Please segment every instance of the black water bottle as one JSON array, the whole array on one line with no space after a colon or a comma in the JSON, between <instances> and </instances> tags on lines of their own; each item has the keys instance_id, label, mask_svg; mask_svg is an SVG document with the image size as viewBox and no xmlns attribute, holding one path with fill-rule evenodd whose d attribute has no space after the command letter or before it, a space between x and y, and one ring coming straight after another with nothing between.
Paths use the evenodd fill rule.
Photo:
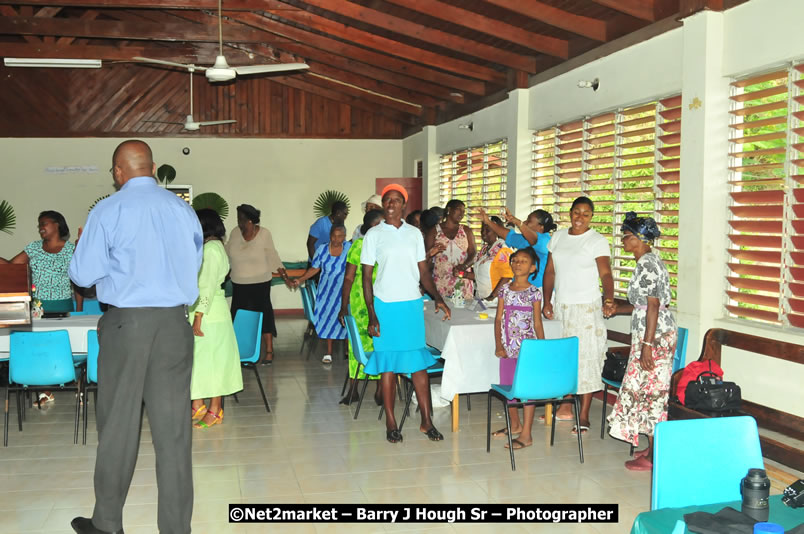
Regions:
<instances>
[{"instance_id":1,"label":"black water bottle","mask_svg":"<svg viewBox=\"0 0 804 534\"><path fill-rule=\"evenodd\" d=\"M768 521L769 515L769 501L770 481L764 469L749 469L747 476L743 478L741 483L742 503L741 511L755 520L755 521L764 522Z\"/></svg>"}]
</instances>

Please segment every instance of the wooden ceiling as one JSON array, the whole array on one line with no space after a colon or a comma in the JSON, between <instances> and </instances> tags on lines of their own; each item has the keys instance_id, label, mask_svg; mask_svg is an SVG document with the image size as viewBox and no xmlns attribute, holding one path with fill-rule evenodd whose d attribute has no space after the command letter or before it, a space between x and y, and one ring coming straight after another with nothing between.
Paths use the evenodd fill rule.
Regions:
<instances>
[{"instance_id":1,"label":"wooden ceiling","mask_svg":"<svg viewBox=\"0 0 804 534\"><path fill-rule=\"evenodd\" d=\"M223 0L223 51L230 65L307 62L309 70L294 74L239 77L235 81L212 85L201 75L194 78L196 120L238 119L237 124L204 128L202 135L401 137L425 125L441 123L502 99L510 89L528 87L530 78L625 35L650 37L647 27L672 28L682 18L703 9L722 10L747 0ZM41 117L27 126L0 118L0 135L48 135L95 135L140 134L160 135L182 133L181 125L144 122L155 120L182 122L187 113L188 81L186 70L148 66L131 60L137 56L210 66L218 52L218 0L0 0L0 57L104 59L101 70L0 68L0 105L17 117Z\"/></svg>"}]
</instances>

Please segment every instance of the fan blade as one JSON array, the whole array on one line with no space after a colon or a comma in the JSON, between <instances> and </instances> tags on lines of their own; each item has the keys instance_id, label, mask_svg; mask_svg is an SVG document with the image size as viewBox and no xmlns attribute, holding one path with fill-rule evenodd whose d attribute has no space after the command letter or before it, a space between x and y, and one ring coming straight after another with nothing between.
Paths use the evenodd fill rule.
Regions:
<instances>
[{"instance_id":1,"label":"fan blade","mask_svg":"<svg viewBox=\"0 0 804 534\"><path fill-rule=\"evenodd\" d=\"M149 123L170 124L183 125L186 123L182 122L161 121L155 120L142 120L141 122Z\"/></svg>"},{"instance_id":2,"label":"fan blade","mask_svg":"<svg viewBox=\"0 0 804 534\"><path fill-rule=\"evenodd\" d=\"M194 123L199 125L200 126L208 126L214 125L229 124L238 122L235 120L219 120L217 121L205 121Z\"/></svg>"},{"instance_id":3,"label":"fan blade","mask_svg":"<svg viewBox=\"0 0 804 534\"><path fill-rule=\"evenodd\" d=\"M176 67L187 69L191 68L202 71L207 69L205 67L197 66L190 64L185 64L164 60L141 57L137 56L132 58L132 59L148 63L157 64Z\"/></svg>"},{"instance_id":4,"label":"fan blade","mask_svg":"<svg viewBox=\"0 0 804 534\"><path fill-rule=\"evenodd\" d=\"M276 64L254 65L232 67L238 75L246 75L264 73L281 72L308 69L309 65L302 63L280 63Z\"/></svg>"}]
</instances>

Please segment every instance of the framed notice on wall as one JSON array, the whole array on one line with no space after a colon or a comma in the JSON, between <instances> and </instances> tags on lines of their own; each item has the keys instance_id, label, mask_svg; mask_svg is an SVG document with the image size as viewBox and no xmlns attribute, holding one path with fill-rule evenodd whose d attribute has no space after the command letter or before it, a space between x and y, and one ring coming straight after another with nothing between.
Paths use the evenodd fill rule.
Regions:
<instances>
[{"instance_id":1,"label":"framed notice on wall","mask_svg":"<svg viewBox=\"0 0 804 534\"><path fill-rule=\"evenodd\" d=\"M175 185L171 184L166 186L166 189L173 192L178 196L184 200L189 204L192 205L192 185Z\"/></svg>"}]
</instances>

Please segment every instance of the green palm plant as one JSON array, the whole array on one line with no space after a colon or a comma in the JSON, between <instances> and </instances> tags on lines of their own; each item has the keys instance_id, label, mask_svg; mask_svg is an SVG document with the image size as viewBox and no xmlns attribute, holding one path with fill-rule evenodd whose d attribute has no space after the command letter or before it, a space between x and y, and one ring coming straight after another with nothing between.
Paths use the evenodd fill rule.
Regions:
<instances>
[{"instance_id":1,"label":"green palm plant","mask_svg":"<svg viewBox=\"0 0 804 534\"><path fill-rule=\"evenodd\" d=\"M225 220L229 212L228 204L223 197L213 192L207 192L196 196L192 202L192 207L194 210L207 209L211 209L217 213L223 220Z\"/></svg>"},{"instance_id":2,"label":"green palm plant","mask_svg":"<svg viewBox=\"0 0 804 534\"><path fill-rule=\"evenodd\" d=\"M338 191L330 190L326 190L318 196L313 206L315 215L317 217L327 216L331 214L332 205L336 202L340 201L345 203L348 209L350 206L349 198L344 194Z\"/></svg>"},{"instance_id":3,"label":"green palm plant","mask_svg":"<svg viewBox=\"0 0 804 534\"><path fill-rule=\"evenodd\" d=\"M97 198L90 206L88 211L90 211L101 201L109 197L111 195L107 194Z\"/></svg>"},{"instance_id":4,"label":"green palm plant","mask_svg":"<svg viewBox=\"0 0 804 534\"><path fill-rule=\"evenodd\" d=\"M173 182L176 176L176 170L172 166L167 164L162 164L157 170L157 177L158 181L167 185Z\"/></svg>"},{"instance_id":5,"label":"green palm plant","mask_svg":"<svg viewBox=\"0 0 804 534\"><path fill-rule=\"evenodd\" d=\"M12 231L16 226L16 216L13 207L6 201L0 201L0 231L4 232L10 235L14 233Z\"/></svg>"}]
</instances>

